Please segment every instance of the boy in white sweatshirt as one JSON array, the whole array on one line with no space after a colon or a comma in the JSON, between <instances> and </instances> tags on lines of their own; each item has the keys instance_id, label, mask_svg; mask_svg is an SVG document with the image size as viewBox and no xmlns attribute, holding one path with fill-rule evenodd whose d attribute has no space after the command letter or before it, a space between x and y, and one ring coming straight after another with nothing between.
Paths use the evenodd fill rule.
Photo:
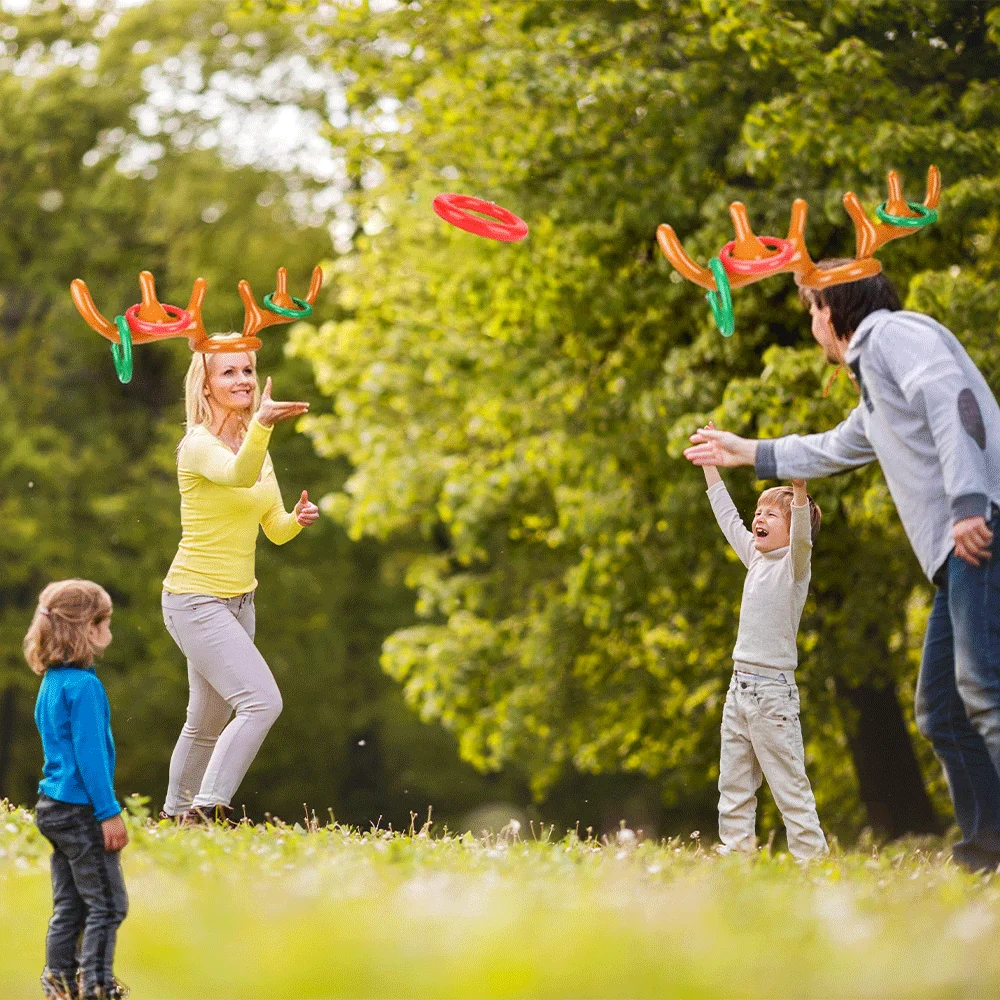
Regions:
<instances>
[{"instance_id":1,"label":"boy in white sweatshirt","mask_svg":"<svg viewBox=\"0 0 1000 1000\"><path fill-rule=\"evenodd\" d=\"M737 640L733 653L734 671L723 712L719 786L719 828L722 852L755 849L756 792L765 776L785 825L789 850L799 860L827 853L827 844L819 822L814 797L805 769L795 671L797 664L796 636L809 585L812 542L820 526L821 510L807 494L805 480L793 480L793 486L768 489L759 497L751 532L745 527L715 466L703 466L713 512L726 538L748 570L743 591Z\"/></svg>"}]
</instances>

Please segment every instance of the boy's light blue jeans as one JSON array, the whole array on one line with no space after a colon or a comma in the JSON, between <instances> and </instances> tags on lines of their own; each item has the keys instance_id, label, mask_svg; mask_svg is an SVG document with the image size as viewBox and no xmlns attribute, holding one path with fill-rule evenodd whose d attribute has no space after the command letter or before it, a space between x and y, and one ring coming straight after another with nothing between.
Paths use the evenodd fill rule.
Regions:
<instances>
[{"instance_id":1,"label":"boy's light blue jeans","mask_svg":"<svg viewBox=\"0 0 1000 1000\"><path fill-rule=\"evenodd\" d=\"M818 819L814 796L805 770L804 751L799 715L799 695L793 672L770 671L765 676L736 668L723 710L719 784L719 838L727 850L750 851L755 847L756 794L765 776L785 825L789 850L798 859L814 858L827 852L827 844Z\"/></svg>"},{"instance_id":2,"label":"boy's light blue jeans","mask_svg":"<svg viewBox=\"0 0 1000 1000\"><path fill-rule=\"evenodd\" d=\"M934 580L938 585L927 628L916 696L916 719L919 730L931 742L946 774L957 821L963 836L954 849L955 859L971 869L995 868L1000 862L1000 657L1000 513L995 508L989 525L993 533L992 558L977 568L952 553Z\"/></svg>"}]
</instances>

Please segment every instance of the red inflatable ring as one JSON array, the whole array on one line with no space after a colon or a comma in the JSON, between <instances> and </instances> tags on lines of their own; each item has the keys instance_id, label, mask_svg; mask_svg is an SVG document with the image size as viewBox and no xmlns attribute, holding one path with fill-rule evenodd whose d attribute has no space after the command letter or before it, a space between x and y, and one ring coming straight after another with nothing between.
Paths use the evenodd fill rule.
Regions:
<instances>
[{"instance_id":1,"label":"red inflatable ring","mask_svg":"<svg viewBox=\"0 0 1000 1000\"><path fill-rule=\"evenodd\" d=\"M461 229L483 237L505 242L515 242L524 239L528 233L528 226L523 220L513 213L492 202L472 196L455 193L447 193L436 196L433 202L433 209L444 220ZM470 210L491 217L484 219L467 214Z\"/></svg>"},{"instance_id":2,"label":"red inflatable ring","mask_svg":"<svg viewBox=\"0 0 1000 1000\"><path fill-rule=\"evenodd\" d=\"M728 272L736 274L759 276L769 274L781 268L789 262L795 253L795 246L790 240L774 237L762 236L757 238L767 247L777 252L765 258L757 260L740 259L733 256L735 241L730 241L721 249L719 256Z\"/></svg>"},{"instance_id":3,"label":"red inflatable ring","mask_svg":"<svg viewBox=\"0 0 1000 1000\"><path fill-rule=\"evenodd\" d=\"M192 316L188 311L168 304L161 304L164 311L175 317L173 321L166 323L155 323L141 320L137 314L142 304L135 304L126 310L125 317L132 332L146 334L167 336L179 333L187 329L192 324Z\"/></svg>"}]
</instances>

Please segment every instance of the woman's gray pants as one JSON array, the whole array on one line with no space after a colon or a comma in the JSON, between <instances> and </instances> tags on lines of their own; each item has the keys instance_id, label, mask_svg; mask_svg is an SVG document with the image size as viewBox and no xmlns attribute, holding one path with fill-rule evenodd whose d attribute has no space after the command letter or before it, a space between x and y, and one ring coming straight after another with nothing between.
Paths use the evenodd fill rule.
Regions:
<instances>
[{"instance_id":1,"label":"woman's gray pants","mask_svg":"<svg viewBox=\"0 0 1000 1000\"><path fill-rule=\"evenodd\" d=\"M168 790L163 811L174 816L194 806L206 808L219 804L228 806L282 707L281 694L266 662L254 644L255 616L253 592L227 599L192 594L180 595L163 592L161 602L166 628L187 659L190 693L186 720L171 758Z\"/></svg>"}]
</instances>

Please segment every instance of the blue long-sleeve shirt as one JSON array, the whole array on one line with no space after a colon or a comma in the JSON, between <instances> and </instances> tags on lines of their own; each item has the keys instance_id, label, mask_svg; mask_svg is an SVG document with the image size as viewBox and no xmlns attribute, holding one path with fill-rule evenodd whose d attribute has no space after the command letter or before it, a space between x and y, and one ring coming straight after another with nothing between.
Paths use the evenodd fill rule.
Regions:
<instances>
[{"instance_id":1,"label":"blue long-sleeve shirt","mask_svg":"<svg viewBox=\"0 0 1000 1000\"><path fill-rule=\"evenodd\" d=\"M43 676L35 707L35 722L41 736L45 761L39 791L57 801L93 806L96 821L100 822L122 812L113 787L116 756L110 722L110 707L104 687L93 668L67 664L50 666Z\"/></svg>"}]
</instances>

